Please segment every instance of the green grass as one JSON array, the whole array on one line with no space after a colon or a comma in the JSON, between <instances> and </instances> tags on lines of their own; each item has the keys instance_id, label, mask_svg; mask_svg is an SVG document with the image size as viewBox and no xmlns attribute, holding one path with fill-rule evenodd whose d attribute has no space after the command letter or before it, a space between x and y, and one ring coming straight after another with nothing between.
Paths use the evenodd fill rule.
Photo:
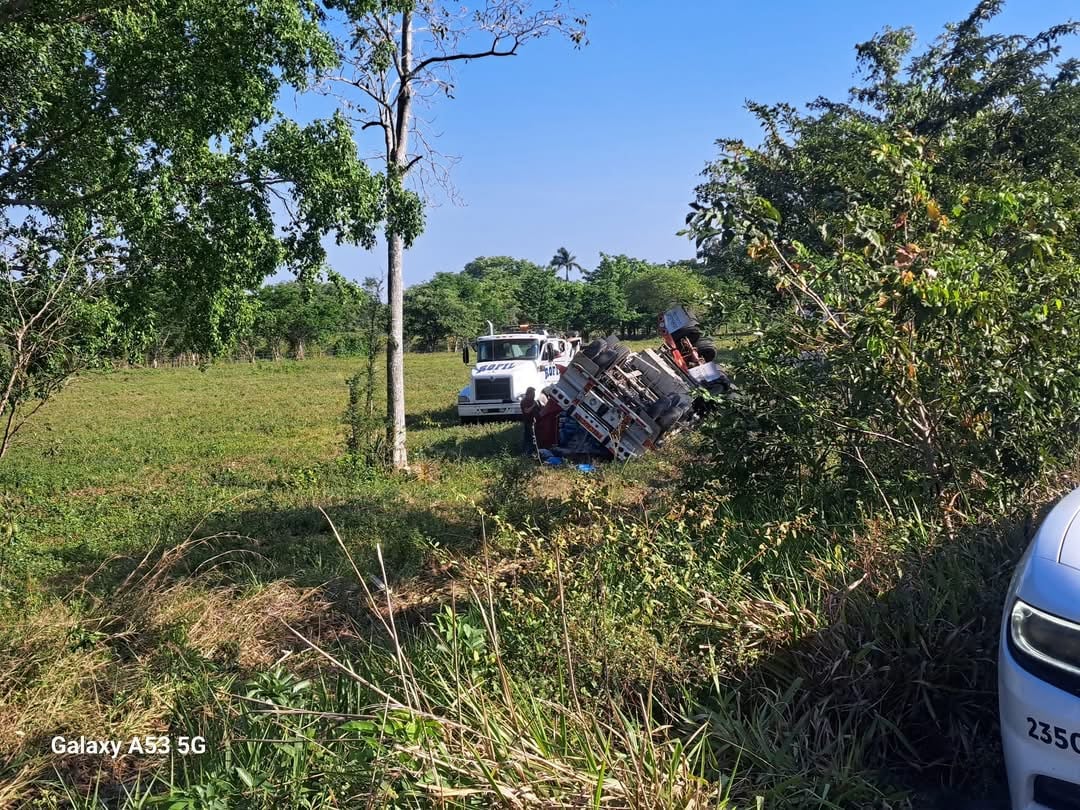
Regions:
<instances>
[{"instance_id":1,"label":"green grass","mask_svg":"<svg viewBox=\"0 0 1080 810\"><path fill-rule=\"evenodd\" d=\"M377 542L395 559L394 576L414 574L432 549L466 547L477 539L478 507L513 507L513 503L488 504L490 497L506 500L506 479L517 477L525 465L516 458L521 429L511 421L459 426L455 398L469 376L458 355L438 353L407 356L406 397L412 477L356 477L344 468L346 380L360 368L360 360L328 358L297 361L216 364L207 368L125 369L81 376L41 411L0 466L0 516L18 524L14 542L0 558L0 600L23 600L40 593L56 593L115 554L139 554L158 544L174 545L196 529L235 532L269 545L261 550L280 570L302 582L316 583L342 571L324 558L328 533L314 503L330 510L351 550L372 549ZM376 400L381 404L384 382L376 383ZM531 503L542 493L530 491L524 501Z\"/></svg>"},{"instance_id":2,"label":"green grass","mask_svg":"<svg viewBox=\"0 0 1080 810\"><path fill-rule=\"evenodd\" d=\"M464 427L457 425L455 397L467 375L456 355L409 355L408 369L409 445L418 476L411 478L362 480L343 472L345 381L360 365L356 360L338 359L214 365L206 369L129 369L83 376L44 408L0 467L0 489L7 515L16 519L18 555L8 553L2 584L10 598L15 598L13 556L19 556L18 582L30 591L53 591L112 555L141 553L156 543L171 544L183 539L208 515L211 529L237 532L274 545L275 558L292 567L299 557L288 548L317 550L325 546L324 522L312 505L342 506L340 528L351 547L371 547L377 541L401 556L403 565L416 567L426 546L453 546L474 536L475 503L482 503L489 485L514 467L519 428L510 422ZM290 573L315 582L330 574L317 555Z\"/></svg>"},{"instance_id":3,"label":"green grass","mask_svg":"<svg viewBox=\"0 0 1080 810\"><path fill-rule=\"evenodd\" d=\"M539 467L516 457L518 425L457 426L452 405L467 372L455 355L407 356L411 475L389 476L350 466L344 458L346 380L360 364L345 360L216 365L208 369L125 370L84 376L49 405L0 469L0 556L0 799L40 807L139 807L162 793L184 808L377 805L487 807L496 802L626 807L773 807L910 807L909 786L939 781L969 792L994 793L997 763L993 660L1000 597L1024 538L1004 515L947 528L934 516L884 519L859 505L837 510L810 483L795 501L740 504L724 481L710 480L708 433L622 467L611 465L595 475ZM48 739L57 732L113 737L205 733L212 746L205 756L161 763L130 757L115 763L49 755ZM385 593L367 593L375 574L391 583L392 623ZM1067 482L1047 482L1032 503L1046 501Z\"/></svg>"},{"instance_id":4,"label":"green grass","mask_svg":"<svg viewBox=\"0 0 1080 810\"><path fill-rule=\"evenodd\" d=\"M456 354L409 354L406 379L411 475L393 476L352 467L344 454L347 381L361 362L347 359L217 364L208 368L126 369L83 375L45 406L0 466L0 525L12 530L0 536L0 650L0 780L47 802L133 785L131 773L116 773L92 760L69 772L70 761L46 755L50 734L76 730L118 736L159 731L183 717L177 706L201 715L208 694L230 706L230 690L269 667L285 648L296 653L291 667L318 673L319 660L284 629L286 623L329 645L371 633L361 589L375 574L389 582L402 602L414 601L421 616L453 595L447 583L469 577L486 528L499 553L512 561L520 543L513 524L551 531L566 517L582 476L574 470L543 469L517 456L520 428L515 422L459 426L455 397L469 375ZM662 458L600 472L592 480L613 492L634 490L649 480L670 475Z\"/></svg>"}]
</instances>

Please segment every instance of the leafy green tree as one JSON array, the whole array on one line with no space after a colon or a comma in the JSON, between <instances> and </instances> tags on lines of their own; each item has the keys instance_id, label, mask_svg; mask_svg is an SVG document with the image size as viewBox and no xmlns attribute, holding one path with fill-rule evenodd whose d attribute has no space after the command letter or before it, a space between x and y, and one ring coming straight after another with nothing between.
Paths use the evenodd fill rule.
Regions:
<instances>
[{"instance_id":1,"label":"leafy green tree","mask_svg":"<svg viewBox=\"0 0 1080 810\"><path fill-rule=\"evenodd\" d=\"M811 482L895 509L910 497L938 503L1000 504L1073 449L1080 410L1080 313L1070 304L1080 293L1080 170L1075 146L1080 138L1080 63L1059 60L1060 40L1077 32L1077 24L1062 25L1033 37L987 34L983 30L1002 5L988 0L924 51L913 55L910 31L887 31L857 49L865 78L848 104L820 100L804 115L789 107L753 107L766 135L758 149L727 140L700 193L689 223L704 253L740 275L774 311L738 372L743 398L724 405L714 429L724 449L716 461L748 492L804 487Z\"/></svg>"},{"instance_id":2,"label":"leafy green tree","mask_svg":"<svg viewBox=\"0 0 1080 810\"><path fill-rule=\"evenodd\" d=\"M480 322L479 311L475 301L465 298L461 295L459 276L447 273L439 273L430 282L412 287L406 292L405 301L406 332L415 343L427 351L432 351L448 339L466 340L476 335Z\"/></svg>"},{"instance_id":3,"label":"leafy green tree","mask_svg":"<svg viewBox=\"0 0 1080 810\"><path fill-rule=\"evenodd\" d=\"M574 256L565 247L560 247L556 252L549 264L557 271L562 270L566 272L566 281L569 282L570 272L574 270L580 271L583 269Z\"/></svg>"},{"instance_id":4,"label":"leafy green tree","mask_svg":"<svg viewBox=\"0 0 1080 810\"><path fill-rule=\"evenodd\" d=\"M517 319L519 313L518 292L522 274L541 270L540 266L528 260L507 257L480 257L466 264L461 275L461 295L467 300L475 302L479 310L479 327L487 320L497 325L509 324Z\"/></svg>"},{"instance_id":5,"label":"leafy green tree","mask_svg":"<svg viewBox=\"0 0 1080 810\"><path fill-rule=\"evenodd\" d=\"M527 270L535 269L539 266L528 260L504 256L497 256L493 257L478 257L467 263L462 271L463 275L482 280L492 277L505 276L514 277Z\"/></svg>"},{"instance_id":6,"label":"leafy green tree","mask_svg":"<svg viewBox=\"0 0 1080 810\"><path fill-rule=\"evenodd\" d=\"M349 330L357 325L359 320L359 308L356 301L345 297L332 283L308 284L299 281L263 286L257 296L259 307L256 321L263 321L259 328L266 334L287 342L289 354L295 359L303 361L308 346L322 341L334 334Z\"/></svg>"},{"instance_id":7,"label":"leafy green tree","mask_svg":"<svg viewBox=\"0 0 1080 810\"><path fill-rule=\"evenodd\" d=\"M582 296L582 318L590 331L595 330L607 333L623 331L624 327L635 319L635 313L626 298L626 286L635 275L648 269L650 265L646 262L623 255L602 254L600 264L585 277L586 289Z\"/></svg>"},{"instance_id":8,"label":"leafy green tree","mask_svg":"<svg viewBox=\"0 0 1080 810\"><path fill-rule=\"evenodd\" d=\"M563 300L560 294L560 286L568 283L559 279L552 268L537 268L528 270L519 275L517 291L518 319L523 322L556 326L562 324L565 320L566 313Z\"/></svg>"},{"instance_id":9,"label":"leafy green tree","mask_svg":"<svg viewBox=\"0 0 1080 810\"><path fill-rule=\"evenodd\" d=\"M705 301L708 291L700 278L689 270L669 266L651 268L634 276L627 282L625 291L628 304L643 317L653 319L672 305L678 304L690 307L696 307Z\"/></svg>"},{"instance_id":10,"label":"leafy green tree","mask_svg":"<svg viewBox=\"0 0 1080 810\"><path fill-rule=\"evenodd\" d=\"M555 325L568 330L583 332L587 330L588 326L584 313L584 302L589 292L586 283L564 282L557 287L557 294L560 312L562 320Z\"/></svg>"},{"instance_id":11,"label":"leafy green tree","mask_svg":"<svg viewBox=\"0 0 1080 810\"><path fill-rule=\"evenodd\" d=\"M50 1L6 4L0 13L0 284L11 292L0 306L0 414L8 427L0 440L0 455L23 420L79 367L96 361L108 350L132 350L148 343L153 334L154 313L167 306L199 351L219 352L253 317L248 291L281 266L312 274L322 262L321 238L333 231L341 239L371 246L383 211L384 187L357 158L350 125L342 116L301 126L279 117L273 104L283 82L302 88L310 76L333 65L334 48L320 29L315 7L288 0L215 0L124 2L96 6ZM276 225L272 205L279 201L286 214Z\"/></svg>"}]
</instances>

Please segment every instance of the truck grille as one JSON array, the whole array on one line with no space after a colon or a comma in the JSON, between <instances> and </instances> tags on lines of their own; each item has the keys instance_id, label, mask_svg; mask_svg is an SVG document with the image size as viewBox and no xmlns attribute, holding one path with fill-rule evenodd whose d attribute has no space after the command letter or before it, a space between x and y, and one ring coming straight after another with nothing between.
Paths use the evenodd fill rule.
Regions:
<instances>
[{"instance_id":1,"label":"truck grille","mask_svg":"<svg viewBox=\"0 0 1080 810\"><path fill-rule=\"evenodd\" d=\"M486 400L493 400L508 401L512 399L511 394L511 378L507 377L497 377L495 378L480 378L475 380L475 389L476 399L481 401Z\"/></svg>"}]
</instances>

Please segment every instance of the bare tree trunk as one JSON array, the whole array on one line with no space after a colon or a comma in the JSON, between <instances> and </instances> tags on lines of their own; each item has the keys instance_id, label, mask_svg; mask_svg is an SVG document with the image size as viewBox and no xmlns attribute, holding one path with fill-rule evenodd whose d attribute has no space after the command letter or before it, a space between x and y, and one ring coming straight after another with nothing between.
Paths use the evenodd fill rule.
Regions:
<instances>
[{"instance_id":1,"label":"bare tree trunk","mask_svg":"<svg viewBox=\"0 0 1080 810\"><path fill-rule=\"evenodd\" d=\"M403 273L404 239L401 234L388 230L387 236L388 258L387 289L389 311L388 316L387 362L387 436L391 465L394 470L403 470L408 468L405 415L403 343ZM412 66L412 14L404 10L401 23L400 68L403 78L396 105L395 118L389 127L385 127L387 148L387 183L403 184L407 163L412 91L410 73Z\"/></svg>"},{"instance_id":2,"label":"bare tree trunk","mask_svg":"<svg viewBox=\"0 0 1080 810\"><path fill-rule=\"evenodd\" d=\"M520 45L560 29L577 45L584 43L584 18L571 19L561 11L558 3L550 10L538 11L516 0L490 0L475 12L459 15L449 8L455 4L397 3L345 4L350 23L364 32L362 47L354 40L342 43L352 75L334 76L327 80L357 89L362 100L351 98L345 101L348 107L365 115L361 128L380 127L384 137L388 211L386 216L388 321L387 338L387 434L390 465L398 470L407 468L403 354L403 259L407 234L401 233L404 210L393 210L398 204L409 204L402 193L407 174L428 151L422 121L415 134L421 145L420 154L410 155L408 149L412 126L411 102L416 93L422 99L437 91L453 98L452 63L517 55ZM473 41L469 34L480 36L480 45L476 51L455 46ZM370 48L387 55L385 59L372 59ZM414 22L422 33L419 42L414 44ZM438 339L426 341L433 348L440 344Z\"/></svg>"},{"instance_id":3,"label":"bare tree trunk","mask_svg":"<svg viewBox=\"0 0 1080 810\"><path fill-rule=\"evenodd\" d=\"M396 470L404 470L408 466L406 444L403 345L403 265L404 241L400 235L389 235L388 240L388 289L389 323L387 346L387 382L388 442L392 467Z\"/></svg>"}]
</instances>

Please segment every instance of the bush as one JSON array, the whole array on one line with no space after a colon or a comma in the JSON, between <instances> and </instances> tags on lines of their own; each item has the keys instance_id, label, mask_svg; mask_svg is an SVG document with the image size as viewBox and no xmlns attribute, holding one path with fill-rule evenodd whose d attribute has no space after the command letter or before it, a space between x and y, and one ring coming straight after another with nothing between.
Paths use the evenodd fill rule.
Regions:
<instances>
[{"instance_id":1,"label":"bush","mask_svg":"<svg viewBox=\"0 0 1080 810\"><path fill-rule=\"evenodd\" d=\"M335 356L357 357L366 355L368 348L366 339L362 335L350 333L345 333L336 336L330 341L327 347L328 351Z\"/></svg>"},{"instance_id":2,"label":"bush","mask_svg":"<svg viewBox=\"0 0 1080 810\"><path fill-rule=\"evenodd\" d=\"M967 508L1006 502L1072 450L1080 406L1080 312L1066 303L1080 297L1080 278L1069 223L1076 215L1067 198L1043 182L1017 183L993 190L969 189L952 200L933 200L925 189L936 167L923 140L909 135L868 138L867 146L892 194L887 205L855 208L828 230L827 251L814 252L796 240L782 240L763 229L749 246L778 288L791 296L796 311L773 318L758 341L746 350L738 375L743 398L723 405L712 431L722 472L745 484L744 494L785 491L808 482L892 509L908 498L928 497Z\"/></svg>"},{"instance_id":3,"label":"bush","mask_svg":"<svg viewBox=\"0 0 1080 810\"><path fill-rule=\"evenodd\" d=\"M766 133L760 148L722 140L723 157L708 168L688 223L713 265L747 285L772 311L737 375L744 398L723 408L714 433L720 470L747 485L745 493L797 491L810 481L845 499L870 501L889 512L909 498L966 510L1007 503L1071 451L1080 400L1080 314L1070 304L1080 291L1080 175L1073 151L1080 134L1080 77L1075 60L1058 61L1062 40L1080 30L1076 23L1059 25L1035 36L987 34L983 29L1003 3L982 0L965 20L950 27L922 53L912 54L913 32L889 29L856 48L864 79L846 103L819 98L804 115L789 105L750 105Z\"/></svg>"}]
</instances>

